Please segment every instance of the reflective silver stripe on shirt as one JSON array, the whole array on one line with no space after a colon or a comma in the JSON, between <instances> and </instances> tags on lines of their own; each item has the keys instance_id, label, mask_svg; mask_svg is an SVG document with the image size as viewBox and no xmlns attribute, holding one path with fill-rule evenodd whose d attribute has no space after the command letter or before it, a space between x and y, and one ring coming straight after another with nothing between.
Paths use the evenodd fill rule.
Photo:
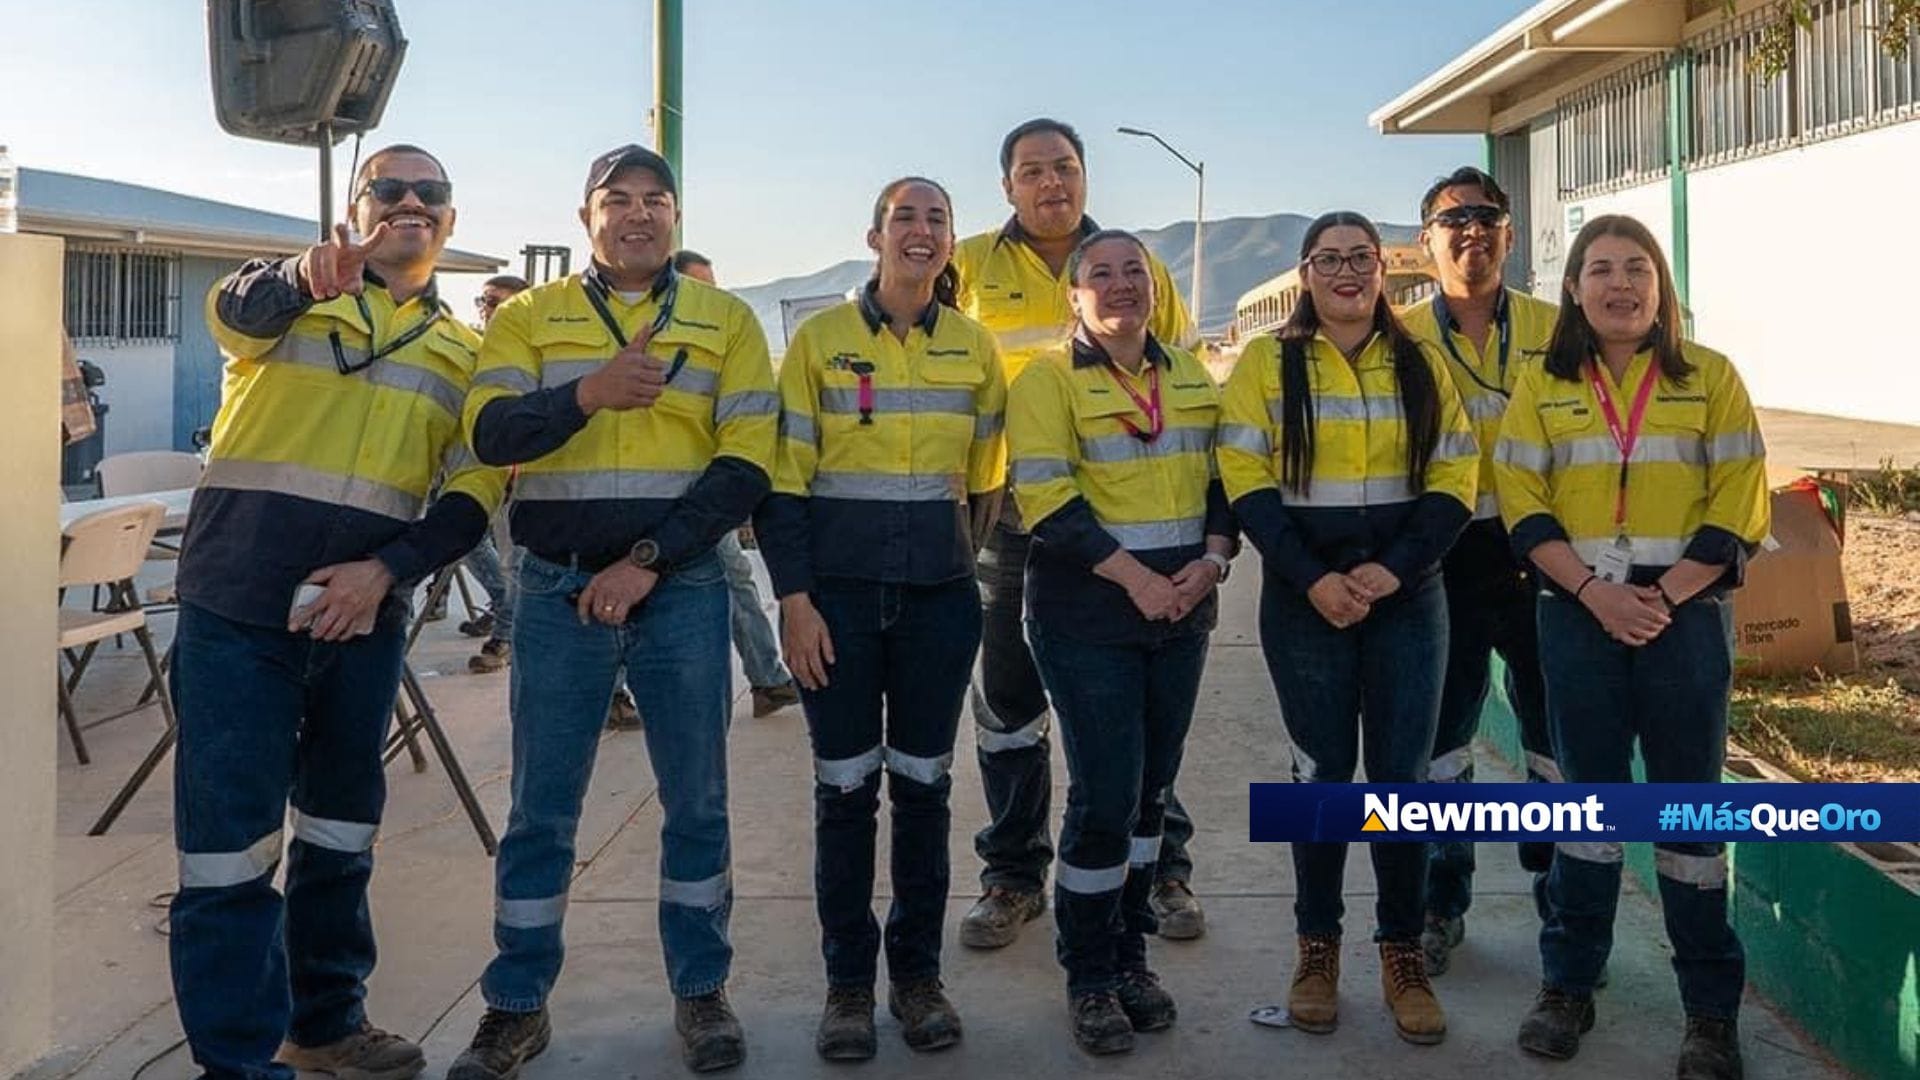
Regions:
<instances>
[{"instance_id":1,"label":"reflective silver stripe on shirt","mask_svg":"<svg viewBox=\"0 0 1920 1080\"><path fill-rule=\"evenodd\" d=\"M449 380L433 372L403 364L381 361L364 370L363 374L373 384L421 395L438 404L443 410L456 417L460 415L466 391Z\"/></svg>"},{"instance_id":2,"label":"reflective silver stripe on shirt","mask_svg":"<svg viewBox=\"0 0 1920 1080\"><path fill-rule=\"evenodd\" d=\"M1621 843L1604 841L1562 841L1555 844L1556 852L1560 855L1591 863L1612 864L1622 863L1624 856L1624 847Z\"/></svg>"},{"instance_id":3,"label":"reflective silver stripe on shirt","mask_svg":"<svg viewBox=\"0 0 1920 1080\"><path fill-rule=\"evenodd\" d=\"M1199 427L1165 428L1159 437L1150 442L1123 433L1079 440L1083 460L1099 463L1117 463L1182 453L1210 453L1214 443L1214 429Z\"/></svg>"},{"instance_id":4,"label":"reflective silver stripe on shirt","mask_svg":"<svg viewBox=\"0 0 1920 1080\"><path fill-rule=\"evenodd\" d=\"M338 475L291 463L255 461L218 457L207 465L201 487L281 493L338 506L345 506L405 521L412 521L419 516L424 500L420 497L367 478Z\"/></svg>"},{"instance_id":5,"label":"reflective silver stripe on shirt","mask_svg":"<svg viewBox=\"0 0 1920 1080\"><path fill-rule=\"evenodd\" d=\"M1630 537L1633 564L1645 566L1671 566L1682 558L1688 542L1682 539L1637 537ZM1597 566L1601 553L1615 543L1614 538L1592 538L1573 541L1572 545L1580 559L1590 568Z\"/></svg>"},{"instance_id":6,"label":"reflective silver stripe on shirt","mask_svg":"<svg viewBox=\"0 0 1920 1080\"><path fill-rule=\"evenodd\" d=\"M1460 781L1471 776L1474 759L1471 745L1466 745L1446 752L1432 759L1429 765L1428 781L1438 783Z\"/></svg>"},{"instance_id":7,"label":"reflective silver stripe on shirt","mask_svg":"<svg viewBox=\"0 0 1920 1080\"><path fill-rule=\"evenodd\" d=\"M716 426L740 417L777 415L780 411L780 396L772 391L744 391L724 395L716 399L713 416Z\"/></svg>"},{"instance_id":8,"label":"reflective silver stripe on shirt","mask_svg":"<svg viewBox=\"0 0 1920 1080\"><path fill-rule=\"evenodd\" d=\"M1473 516L1474 520L1484 520L1499 518L1499 508L1497 496L1489 492L1482 492L1477 495Z\"/></svg>"},{"instance_id":9,"label":"reflective silver stripe on shirt","mask_svg":"<svg viewBox=\"0 0 1920 1080\"><path fill-rule=\"evenodd\" d=\"M500 367L487 369L476 373L473 379L473 387L496 386L502 387L516 394L529 394L541 386L529 372L515 367Z\"/></svg>"},{"instance_id":10,"label":"reflective silver stripe on shirt","mask_svg":"<svg viewBox=\"0 0 1920 1080\"><path fill-rule=\"evenodd\" d=\"M1728 875L1728 862L1725 850L1713 855L1691 854L1655 847L1656 870L1658 875L1674 882L1696 886L1703 889L1725 889Z\"/></svg>"},{"instance_id":11,"label":"reflective silver stripe on shirt","mask_svg":"<svg viewBox=\"0 0 1920 1080\"><path fill-rule=\"evenodd\" d=\"M695 471L647 470L594 470L574 472L522 472L515 483L515 500L574 501L596 499L673 499L685 494L701 474Z\"/></svg>"},{"instance_id":12,"label":"reflective silver stripe on shirt","mask_svg":"<svg viewBox=\"0 0 1920 1080\"><path fill-rule=\"evenodd\" d=\"M816 472L809 485L809 493L812 497L904 502L960 501L964 496L964 479L957 474L902 474L821 470Z\"/></svg>"},{"instance_id":13,"label":"reflective silver stripe on shirt","mask_svg":"<svg viewBox=\"0 0 1920 1080\"><path fill-rule=\"evenodd\" d=\"M1024 351L1063 341L1067 336L1069 328L1065 325L1057 327L1024 327L1017 329L995 332L996 339L1003 352Z\"/></svg>"},{"instance_id":14,"label":"reflective silver stripe on shirt","mask_svg":"<svg viewBox=\"0 0 1920 1080\"><path fill-rule=\"evenodd\" d=\"M888 388L873 390L873 411L880 413L944 413L971 416L975 413L975 395L972 389L910 389ZM855 414L859 413L859 394L857 389L823 388L819 395L820 413Z\"/></svg>"},{"instance_id":15,"label":"reflective silver stripe on shirt","mask_svg":"<svg viewBox=\"0 0 1920 1080\"><path fill-rule=\"evenodd\" d=\"M997 412L977 415L975 420L974 435L975 440L985 440L998 434L1004 429L1004 414Z\"/></svg>"},{"instance_id":16,"label":"reflective silver stripe on shirt","mask_svg":"<svg viewBox=\"0 0 1920 1080\"><path fill-rule=\"evenodd\" d=\"M499 926L511 929L536 929L559 925L563 920L568 904L568 897L565 893L547 898L514 900L496 897L495 920Z\"/></svg>"},{"instance_id":17,"label":"reflective silver stripe on shirt","mask_svg":"<svg viewBox=\"0 0 1920 1080\"><path fill-rule=\"evenodd\" d=\"M1463 398L1463 408L1470 419L1477 422L1496 421L1502 418L1508 403L1505 397L1497 394L1482 392Z\"/></svg>"},{"instance_id":18,"label":"reflective silver stripe on shirt","mask_svg":"<svg viewBox=\"0 0 1920 1080\"><path fill-rule=\"evenodd\" d=\"M1493 458L1496 463L1510 466L1534 473L1546 473L1554 463L1553 452L1550 448L1510 438L1503 437L1496 442Z\"/></svg>"},{"instance_id":19,"label":"reflective silver stripe on shirt","mask_svg":"<svg viewBox=\"0 0 1920 1080\"><path fill-rule=\"evenodd\" d=\"M1009 468L1012 481L1016 484L1032 484L1072 477L1071 465L1064 458L1014 458Z\"/></svg>"},{"instance_id":20,"label":"reflective silver stripe on shirt","mask_svg":"<svg viewBox=\"0 0 1920 1080\"><path fill-rule=\"evenodd\" d=\"M1217 433L1217 445L1222 448L1230 447L1263 457L1271 454L1271 444L1266 430L1252 425L1232 424L1221 424Z\"/></svg>"},{"instance_id":21,"label":"reflective silver stripe on shirt","mask_svg":"<svg viewBox=\"0 0 1920 1080\"><path fill-rule=\"evenodd\" d=\"M1470 458L1478 458L1480 452L1478 443L1472 434L1464 432L1452 432L1444 434L1438 439L1432 456L1434 460L1446 460Z\"/></svg>"},{"instance_id":22,"label":"reflective silver stripe on shirt","mask_svg":"<svg viewBox=\"0 0 1920 1080\"><path fill-rule=\"evenodd\" d=\"M1057 857L1055 863L1055 876L1057 885L1062 889L1082 895L1095 895L1120 889L1124 885L1129 869L1128 864L1124 862L1112 867L1088 869L1075 866Z\"/></svg>"},{"instance_id":23,"label":"reflective silver stripe on shirt","mask_svg":"<svg viewBox=\"0 0 1920 1080\"><path fill-rule=\"evenodd\" d=\"M661 903L706 910L712 910L725 904L731 893L730 871L724 870L718 874L700 881L684 882L662 877L660 884L660 899Z\"/></svg>"},{"instance_id":24,"label":"reflective silver stripe on shirt","mask_svg":"<svg viewBox=\"0 0 1920 1080\"><path fill-rule=\"evenodd\" d=\"M541 388L552 388L565 385L595 372L606 363L606 359L587 359L583 360L543 360L540 382Z\"/></svg>"},{"instance_id":25,"label":"reflective silver stripe on shirt","mask_svg":"<svg viewBox=\"0 0 1920 1080\"><path fill-rule=\"evenodd\" d=\"M668 389L703 396L712 396L717 393L720 375L717 370L685 364L679 372L675 373L666 385ZM668 362L664 358L660 358L664 364Z\"/></svg>"},{"instance_id":26,"label":"reflective silver stripe on shirt","mask_svg":"<svg viewBox=\"0 0 1920 1080\"><path fill-rule=\"evenodd\" d=\"M926 785L935 784L949 772L953 759L952 751L937 757L925 757L908 754L887 746L884 750L885 768L891 772Z\"/></svg>"},{"instance_id":27,"label":"reflective silver stripe on shirt","mask_svg":"<svg viewBox=\"0 0 1920 1080\"><path fill-rule=\"evenodd\" d=\"M1719 435L1710 440L1707 450L1709 461L1716 464L1734 461L1764 458L1766 454L1764 439L1759 431L1747 431Z\"/></svg>"},{"instance_id":28,"label":"reflective silver stripe on shirt","mask_svg":"<svg viewBox=\"0 0 1920 1080\"><path fill-rule=\"evenodd\" d=\"M1162 843L1162 835L1157 834L1152 836L1135 836L1131 838L1129 858L1129 865L1135 867L1152 866L1157 863Z\"/></svg>"},{"instance_id":29,"label":"reflective silver stripe on shirt","mask_svg":"<svg viewBox=\"0 0 1920 1080\"><path fill-rule=\"evenodd\" d=\"M1397 397L1370 397L1335 395L1315 395L1312 400L1313 415L1317 421L1338 420L1356 421L1379 420L1399 420L1403 415L1403 407ZM1282 423L1284 410L1283 399L1269 398L1268 403L1269 415L1276 424Z\"/></svg>"},{"instance_id":30,"label":"reflective silver stripe on shirt","mask_svg":"<svg viewBox=\"0 0 1920 1080\"><path fill-rule=\"evenodd\" d=\"M244 850L232 852L178 853L180 888L227 888L251 882L271 872L280 860L282 844L282 831L276 830L261 837Z\"/></svg>"},{"instance_id":31,"label":"reflective silver stripe on shirt","mask_svg":"<svg viewBox=\"0 0 1920 1080\"><path fill-rule=\"evenodd\" d=\"M434 401L456 417L460 412L466 392L454 383L433 371L390 358L384 358L345 377L361 378L375 385L420 394ZM287 334L260 360L286 362L338 372L338 367L332 344L329 340L311 338L296 334ZM342 343L339 354L350 366L364 363L369 351Z\"/></svg>"},{"instance_id":32,"label":"reflective silver stripe on shirt","mask_svg":"<svg viewBox=\"0 0 1920 1080\"><path fill-rule=\"evenodd\" d=\"M1377 506L1411 501L1417 497L1402 476L1340 481L1313 478L1305 494L1283 485L1280 491L1284 505L1300 507L1348 507Z\"/></svg>"},{"instance_id":33,"label":"reflective silver stripe on shirt","mask_svg":"<svg viewBox=\"0 0 1920 1080\"><path fill-rule=\"evenodd\" d=\"M1564 778L1554 759L1548 755L1528 750L1525 755L1528 772L1546 782L1557 783L1564 782Z\"/></svg>"},{"instance_id":34,"label":"reflective silver stripe on shirt","mask_svg":"<svg viewBox=\"0 0 1920 1080\"><path fill-rule=\"evenodd\" d=\"M1124 547L1130 550L1150 550L1199 544L1205 540L1205 517L1193 517L1146 523L1117 523L1101 522L1102 527Z\"/></svg>"},{"instance_id":35,"label":"reflective silver stripe on shirt","mask_svg":"<svg viewBox=\"0 0 1920 1080\"><path fill-rule=\"evenodd\" d=\"M372 849L379 827L377 823L372 824L322 818L304 814L296 809L292 813L293 835L296 840L335 851L349 853L362 853Z\"/></svg>"},{"instance_id":36,"label":"reflective silver stripe on shirt","mask_svg":"<svg viewBox=\"0 0 1920 1080\"><path fill-rule=\"evenodd\" d=\"M836 788L844 793L858 789L872 775L882 767L885 752L883 747L877 746L852 757L836 759L815 758L815 771L817 780L823 785Z\"/></svg>"},{"instance_id":37,"label":"reflective silver stripe on shirt","mask_svg":"<svg viewBox=\"0 0 1920 1080\"><path fill-rule=\"evenodd\" d=\"M1641 435L1635 445L1628 464L1663 463L1677 463L1705 465L1707 461L1706 446L1700 438L1689 436L1655 436ZM1619 448L1610 434L1572 439L1554 444L1552 448L1552 462L1555 468L1591 465L1618 466L1620 459Z\"/></svg>"},{"instance_id":38,"label":"reflective silver stripe on shirt","mask_svg":"<svg viewBox=\"0 0 1920 1080\"><path fill-rule=\"evenodd\" d=\"M818 434L814 419L809 415L788 409L783 409L779 415L779 434L783 437L806 443L818 445Z\"/></svg>"}]
</instances>

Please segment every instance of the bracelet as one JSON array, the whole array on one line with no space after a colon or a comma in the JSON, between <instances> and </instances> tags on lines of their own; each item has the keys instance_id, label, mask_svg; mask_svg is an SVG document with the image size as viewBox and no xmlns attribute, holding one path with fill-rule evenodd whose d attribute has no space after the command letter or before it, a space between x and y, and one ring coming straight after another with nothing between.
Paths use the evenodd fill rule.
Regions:
<instances>
[{"instance_id":1,"label":"bracelet","mask_svg":"<svg viewBox=\"0 0 1920 1080\"><path fill-rule=\"evenodd\" d=\"M1231 566L1230 560L1224 555L1209 551L1200 556L1202 560L1215 566L1218 571L1220 581L1225 582L1228 578Z\"/></svg>"},{"instance_id":2,"label":"bracelet","mask_svg":"<svg viewBox=\"0 0 1920 1080\"><path fill-rule=\"evenodd\" d=\"M1577 602L1585 588L1598 578L1598 574L1590 573L1574 591L1572 595Z\"/></svg>"},{"instance_id":3,"label":"bracelet","mask_svg":"<svg viewBox=\"0 0 1920 1080\"><path fill-rule=\"evenodd\" d=\"M1666 590L1663 583L1656 581L1655 586L1657 592L1670 611L1674 610L1679 606Z\"/></svg>"}]
</instances>

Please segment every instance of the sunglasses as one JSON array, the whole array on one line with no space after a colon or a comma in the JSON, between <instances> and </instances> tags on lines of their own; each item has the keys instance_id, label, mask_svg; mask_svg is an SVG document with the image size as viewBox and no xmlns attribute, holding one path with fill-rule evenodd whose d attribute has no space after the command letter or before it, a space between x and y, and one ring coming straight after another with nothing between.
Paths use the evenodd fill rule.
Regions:
<instances>
[{"instance_id":1,"label":"sunglasses","mask_svg":"<svg viewBox=\"0 0 1920 1080\"><path fill-rule=\"evenodd\" d=\"M1478 204L1456 206L1437 212L1428 219L1428 225L1437 225L1454 231L1476 224L1491 228L1505 224L1509 217L1508 212L1494 205Z\"/></svg>"},{"instance_id":2,"label":"sunglasses","mask_svg":"<svg viewBox=\"0 0 1920 1080\"><path fill-rule=\"evenodd\" d=\"M1307 262L1316 274L1327 277L1335 276L1343 266L1350 267L1354 274L1364 277L1375 271L1381 263L1379 253L1371 250L1361 250L1348 255L1343 255L1333 252L1320 252L1308 257Z\"/></svg>"},{"instance_id":3,"label":"sunglasses","mask_svg":"<svg viewBox=\"0 0 1920 1080\"><path fill-rule=\"evenodd\" d=\"M383 203L394 204L401 202L410 190L423 205L433 207L445 205L450 201L452 187L450 181L438 179L426 179L410 181L387 177L369 180L362 190L362 197L369 195Z\"/></svg>"}]
</instances>

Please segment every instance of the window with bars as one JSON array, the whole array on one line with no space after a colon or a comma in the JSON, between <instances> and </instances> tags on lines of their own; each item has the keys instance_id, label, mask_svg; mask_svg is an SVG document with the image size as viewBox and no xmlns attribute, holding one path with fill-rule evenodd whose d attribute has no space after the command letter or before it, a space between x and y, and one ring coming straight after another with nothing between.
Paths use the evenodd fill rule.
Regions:
<instances>
[{"instance_id":1,"label":"window with bars","mask_svg":"<svg viewBox=\"0 0 1920 1080\"><path fill-rule=\"evenodd\" d=\"M69 245L65 261L65 319L68 333L78 343L136 343L169 341L178 339L179 255L168 253L155 253L139 249Z\"/></svg>"},{"instance_id":2,"label":"window with bars","mask_svg":"<svg viewBox=\"0 0 1920 1080\"><path fill-rule=\"evenodd\" d=\"M1558 190L1563 197L1584 195L1611 188L1628 186L1664 176L1668 168L1667 112L1669 71L1666 57L1651 57L1560 100L1556 112Z\"/></svg>"},{"instance_id":3,"label":"window with bars","mask_svg":"<svg viewBox=\"0 0 1920 1080\"><path fill-rule=\"evenodd\" d=\"M1749 69L1771 11L1764 8L1695 42L1692 67L1693 143L1689 165L1710 165L1789 146L1794 130L1794 101L1786 76L1764 79Z\"/></svg>"}]
</instances>

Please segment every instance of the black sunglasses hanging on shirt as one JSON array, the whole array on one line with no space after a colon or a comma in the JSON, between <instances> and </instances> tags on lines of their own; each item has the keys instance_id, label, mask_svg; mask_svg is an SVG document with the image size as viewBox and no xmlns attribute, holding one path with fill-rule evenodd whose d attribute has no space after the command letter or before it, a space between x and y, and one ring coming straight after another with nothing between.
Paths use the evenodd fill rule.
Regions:
<instances>
[{"instance_id":1,"label":"black sunglasses hanging on shirt","mask_svg":"<svg viewBox=\"0 0 1920 1080\"><path fill-rule=\"evenodd\" d=\"M437 304L431 307L428 315L399 336L383 346L373 346L376 329L372 313L363 295L355 294L354 300L368 328L370 349L366 357L358 362L349 362L338 330L329 331L329 339L337 371L342 375L349 375L369 367L375 362L395 353L423 337L443 313Z\"/></svg>"}]
</instances>

